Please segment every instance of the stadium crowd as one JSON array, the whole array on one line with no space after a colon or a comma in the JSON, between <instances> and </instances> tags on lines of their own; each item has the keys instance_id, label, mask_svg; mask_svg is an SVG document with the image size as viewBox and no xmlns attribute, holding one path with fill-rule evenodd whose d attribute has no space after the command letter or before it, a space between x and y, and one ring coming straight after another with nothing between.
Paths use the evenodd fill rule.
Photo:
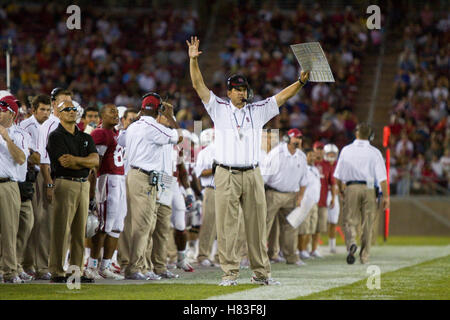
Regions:
<instances>
[{"instance_id":1,"label":"stadium crowd","mask_svg":"<svg viewBox=\"0 0 450 320\"><path fill-rule=\"evenodd\" d=\"M429 5L425 5L416 15L411 17L404 26L402 45L403 49L398 58L398 69L395 81L395 94L392 104L393 108L390 117L391 140L390 144L392 152L391 182L394 194L405 195L412 193L424 193L429 194L444 193L450 189L450 105L449 86L450 52L449 38L450 32L450 17L447 12L436 13L431 10Z\"/></svg>"}]
</instances>

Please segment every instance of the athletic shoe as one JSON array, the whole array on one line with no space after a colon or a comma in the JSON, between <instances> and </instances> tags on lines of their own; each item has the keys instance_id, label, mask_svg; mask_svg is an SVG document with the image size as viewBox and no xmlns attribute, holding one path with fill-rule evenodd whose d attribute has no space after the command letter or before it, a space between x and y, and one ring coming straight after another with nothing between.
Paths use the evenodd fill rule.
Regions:
<instances>
[{"instance_id":1,"label":"athletic shoe","mask_svg":"<svg viewBox=\"0 0 450 320\"><path fill-rule=\"evenodd\" d=\"M37 274L37 277L36 275L35 280L47 280L45 281L51 280L51 273L49 272L45 272L47 273Z\"/></svg>"},{"instance_id":2,"label":"athletic shoe","mask_svg":"<svg viewBox=\"0 0 450 320\"><path fill-rule=\"evenodd\" d=\"M120 280L124 280L125 277L112 271L111 269L107 268L103 269L100 269L98 273L99 273L99 275L105 279Z\"/></svg>"},{"instance_id":3,"label":"athletic shoe","mask_svg":"<svg viewBox=\"0 0 450 320\"><path fill-rule=\"evenodd\" d=\"M276 259L271 259L270 261L272 264L277 263L281 263L286 262L286 259L282 257L278 256L280 257L274 258Z\"/></svg>"},{"instance_id":4,"label":"athletic shoe","mask_svg":"<svg viewBox=\"0 0 450 320\"><path fill-rule=\"evenodd\" d=\"M355 261L354 253L355 254L357 250L357 248L356 244L352 244L350 247L348 255L346 260L348 264L353 264Z\"/></svg>"},{"instance_id":5,"label":"athletic shoe","mask_svg":"<svg viewBox=\"0 0 450 320\"><path fill-rule=\"evenodd\" d=\"M19 284L24 283L26 282L19 277L20 276L16 276L8 279L4 279L3 282L6 283Z\"/></svg>"},{"instance_id":6,"label":"athletic shoe","mask_svg":"<svg viewBox=\"0 0 450 320\"><path fill-rule=\"evenodd\" d=\"M200 262L198 263L202 266L205 267L209 267L213 266L213 264L209 259L205 259Z\"/></svg>"},{"instance_id":7,"label":"athletic shoe","mask_svg":"<svg viewBox=\"0 0 450 320\"><path fill-rule=\"evenodd\" d=\"M312 257L319 258L323 258L323 257L318 250L314 250L316 251L311 252L310 256Z\"/></svg>"},{"instance_id":8,"label":"athletic shoe","mask_svg":"<svg viewBox=\"0 0 450 320\"><path fill-rule=\"evenodd\" d=\"M24 270L24 272L28 274L30 276L31 276L36 279L37 277L37 272L36 272L33 270Z\"/></svg>"},{"instance_id":9,"label":"athletic shoe","mask_svg":"<svg viewBox=\"0 0 450 320\"><path fill-rule=\"evenodd\" d=\"M179 275L177 274L175 274L168 270L165 271L165 272L158 274L156 274L162 278L167 279L175 279L179 278Z\"/></svg>"},{"instance_id":10,"label":"athletic shoe","mask_svg":"<svg viewBox=\"0 0 450 320\"><path fill-rule=\"evenodd\" d=\"M298 266L305 266L306 264L307 263L303 262L300 258L295 264Z\"/></svg>"},{"instance_id":11,"label":"athletic shoe","mask_svg":"<svg viewBox=\"0 0 450 320\"><path fill-rule=\"evenodd\" d=\"M147 280L147 277L145 276L140 272L137 272L130 275L124 277L126 278L124 279L129 280Z\"/></svg>"},{"instance_id":12,"label":"athletic shoe","mask_svg":"<svg viewBox=\"0 0 450 320\"><path fill-rule=\"evenodd\" d=\"M113 271L115 273L119 274L121 273L121 269L119 265L115 262L112 262L111 267L111 271Z\"/></svg>"},{"instance_id":13,"label":"athletic shoe","mask_svg":"<svg viewBox=\"0 0 450 320\"><path fill-rule=\"evenodd\" d=\"M194 270L192 266L185 260L187 259L183 259L177 263L177 267L180 269L184 270L186 272L194 272Z\"/></svg>"},{"instance_id":14,"label":"athletic shoe","mask_svg":"<svg viewBox=\"0 0 450 320\"><path fill-rule=\"evenodd\" d=\"M80 279L80 283L95 283L95 279L92 279L85 276L81 276Z\"/></svg>"},{"instance_id":15,"label":"athletic shoe","mask_svg":"<svg viewBox=\"0 0 450 320\"><path fill-rule=\"evenodd\" d=\"M272 278L257 278L256 276L252 276L251 281L251 283L255 284L264 285L281 285L281 283Z\"/></svg>"},{"instance_id":16,"label":"athletic shoe","mask_svg":"<svg viewBox=\"0 0 450 320\"><path fill-rule=\"evenodd\" d=\"M34 277L31 276L24 272L20 272L18 276L25 282L28 282L34 280Z\"/></svg>"},{"instance_id":17,"label":"athletic shoe","mask_svg":"<svg viewBox=\"0 0 450 320\"><path fill-rule=\"evenodd\" d=\"M84 276L87 278L97 280L103 279L103 277L98 273L98 269L90 268L89 267L84 270Z\"/></svg>"},{"instance_id":18,"label":"athletic shoe","mask_svg":"<svg viewBox=\"0 0 450 320\"><path fill-rule=\"evenodd\" d=\"M222 280L219 284L219 286L236 286L238 284L236 280L228 279L224 279L226 280Z\"/></svg>"},{"instance_id":19,"label":"athletic shoe","mask_svg":"<svg viewBox=\"0 0 450 320\"><path fill-rule=\"evenodd\" d=\"M3 283L3 275L4 274L0 273L0 283Z\"/></svg>"},{"instance_id":20,"label":"athletic shoe","mask_svg":"<svg viewBox=\"0 0 450 320\"><path fill-rule=\"evenodd\" d=\"M311 258L311 257L307 251L305 250L304 250L300 252L300 257L301 259L305 259L306 260Z\"/></svg>"},{"instance_id":21,"label":"athletic shoe","mask_svg":"<svg viewBox=\"0 0 450 320\"><path fill-rule=\"evenodd\" d=\"M143 275L147 277L147 280L161 280L161 277L155 274L154 272L150 271L146 273Z\"/></svg>"}]
</instances>

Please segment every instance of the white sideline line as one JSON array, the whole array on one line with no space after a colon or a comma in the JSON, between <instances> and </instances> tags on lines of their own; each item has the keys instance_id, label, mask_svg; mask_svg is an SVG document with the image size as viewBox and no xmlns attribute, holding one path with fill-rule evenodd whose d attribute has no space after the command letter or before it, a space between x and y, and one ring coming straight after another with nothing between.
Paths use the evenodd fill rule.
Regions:
<instances>
[{"instance_id":1,"label":"white sideline line","mask_svg":"<svg viewBox=\"0 0 450 320\"><path fill-rule=\"evenodd\" d=\"M285 266L284 270L273 270L272 274L274 278L283 284L280 286L263 286L259 288L247 290L230 294L210 297L208 300L284 300L304 296L353 283L368 277L367 267L371 265L376 265L380 267L382 274L424 262L436 258L445 256L450 254L450 245L446 246L408 246L374 247L371 250L371 257L369 263L365 265L361 265L357 259L354 265L347 265L345 261L345 254L325 257L323 260L317 260L309 262L307 266L295 268ZM251 283L246 279L237 282L242 283ZM381 287L383 284L383 277L381 274Z\"/></svg>"}]
</instances>

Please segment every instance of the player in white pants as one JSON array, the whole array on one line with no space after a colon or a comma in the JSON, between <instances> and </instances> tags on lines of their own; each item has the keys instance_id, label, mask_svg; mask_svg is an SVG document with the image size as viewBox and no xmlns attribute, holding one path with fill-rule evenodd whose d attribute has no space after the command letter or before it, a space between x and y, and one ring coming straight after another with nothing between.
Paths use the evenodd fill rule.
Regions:
<instances>
[{"instance_id":1,"label":"player in white pants","mask_svg":"<svg viewBox=\"0 0 450 320\"><path fill-rule=\"evenodd\" d=\"M332 195L331 191L328 191L327 199L328 215L328 222L329 226L328 233L329 237L330 253L336 253L336 227L338 222L340 209L339 201L339 197L340 196L336 195L336 199L334 199L334 204L333 208L330 208L331 201L332 199ZM332 144L328 144L324 146L324 160L329 162L332 168L332 175L336 167L336 163L338 156L339 150L336 145Z\"/></svg>"}]
</instances>

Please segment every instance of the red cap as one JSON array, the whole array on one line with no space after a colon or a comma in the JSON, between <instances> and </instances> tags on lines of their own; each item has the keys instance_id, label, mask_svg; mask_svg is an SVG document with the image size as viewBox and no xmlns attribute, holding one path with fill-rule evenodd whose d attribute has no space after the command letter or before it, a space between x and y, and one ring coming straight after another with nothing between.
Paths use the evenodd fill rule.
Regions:
<instances>
[{"instance_id":1,"label":"red cap","mask_svg":"<svg viewBox=\"0 0 450 320\"><path fill-rule=\"evenodd\" d=\"M149 95L142 100L142 104L141 107L142 109L151 110L149 109L157 110L160 103L160 101L156 96L150 95Z\"/></svg>"},{"instance_id":2,"label":"red cap","mask_svg":"<svg viewBox=\"0 0 450 320\"><path fill-rule=\"evenodd\" d=\"M3 112L10 111L17 115L19 110L19 107L16 101L18 101L12 96L7 96L1 99L0 100L0 107L2 111Z\"/></svg>"},{"instance_id":3,"label":"red cap","mask_svg":"<svg viewBox=\"0 0 450 320\"><path fill-rule=\"evenodd\" d=\"M288 130L288 135L290 138L295 137L301 137L302 135L301 131L299 129L295 128Z\"/></svg>"},{"instance_id":4,"label":"red cap","mask_svg":"<svg viewBox=\"0 0 450 320\"><path fill-rule=\"evenodd\" d=\"M323 149L324 148L324 144L322 142L318 141L316 141L313 146L314 149L321 148Z\"/></svg>"}]
</instances>

